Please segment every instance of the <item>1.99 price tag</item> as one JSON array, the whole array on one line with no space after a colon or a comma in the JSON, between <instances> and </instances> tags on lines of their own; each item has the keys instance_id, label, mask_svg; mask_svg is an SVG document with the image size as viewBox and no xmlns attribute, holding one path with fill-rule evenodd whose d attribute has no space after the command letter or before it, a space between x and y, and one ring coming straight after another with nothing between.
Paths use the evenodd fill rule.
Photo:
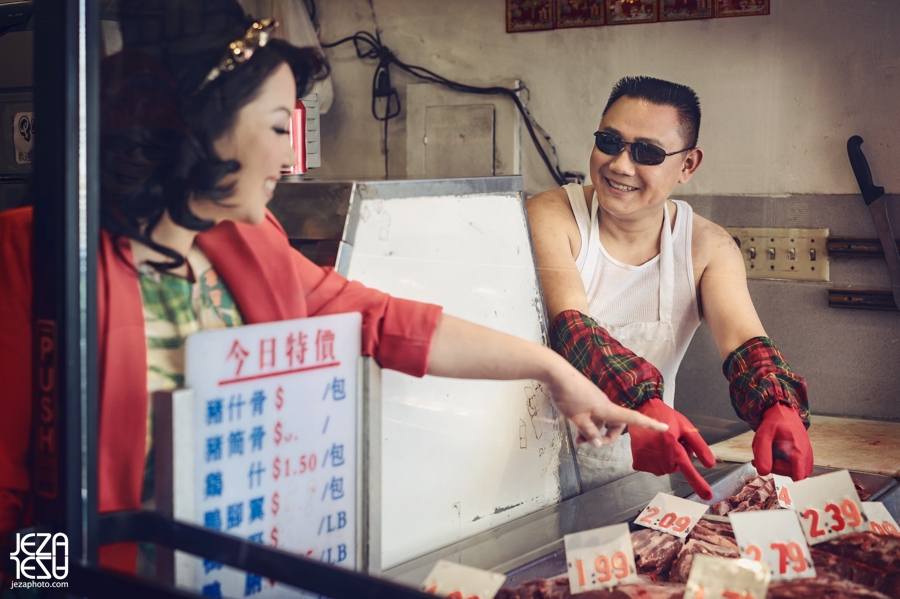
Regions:
<instances>
[{"instance_id":1,"label":"1.99 price tag","mask_svg":"<svg viewBox=\"0 0 900 599\"><path fill-rule=\"evenodd\" d=\"M743 559L733 559L695 554L683 597L687 599L765 599L770 578L770 572L767 564Z\"/></svg>"},{"instance_id":2,"label":"1.99 price tag","mask_svg":"<svg viewBox=\"0 0 900 599\"><path fill-rule=\"evenodd\" d=\"M450 599L492 599L500 589L506 579L505 575L451 562L440 560L435 565L424 581L421 588L426 593Z\"/></svg>"},{"instance_id":3,"label":"1.99 price tag","mask_svg":"<svg viewBox=\"0 0 900 599\"><path fill-rule=\"evenodd\" d=\"M787 476L772 474L773 481L775 486L779 507L787 509L794 509L793 501L790 494L790 487L793 483L793 480Z\"/></svg>"},{"instance_id":4,"label":"1.99 price tag","mask_svg":"<svg viewBox=\"0 0 900 599\"><path fill-rule=\"evenodd\" d=\"M630 533L628 525L623 523L573 534L565 535L564 540L571 595L591 590L610 588L621 584L638 582Z\"/></svg>"},{"instance_id":5,"label":"1.99 price tag","mask_svg":"<svg viewBox=\"0 0 900 599\"><path fill-rule=\"evenodd\" d=\"M870 530L867 520L862 510L858 495L848 471L843 470L791 483L790 494L809 545L813 545L855 532L862 532Z\"/></svg>"},{"instance_id":6,"label":"1.99 price tag","mask_svg":"<svg viewBox=\"0 0 900 599\"><path fill-rule=\"evenodd\" d=\"M771 570L771 579L776 582L798 578L810 578L816 575L815 570L804 534L798 521L797 513L790 510L771 510L735 513L729 515L739 549L743 557L755 561L760 561L768 564Z\"/></svg>"},{"instance_id":7,"label":"1.99 price tag","mask_svg":"<svg viewBox=\"0 0 900 599\"><path fill-rule=\"evenodd\" d=\"M635 523L652 529L668 533L683 539L688 535L696 523L709 508L706 505L659 492L643 511L638 516Z\"/></svg>"},{"instance_id":8,"label":"1.99 price tag","mask_svg":"<svg viewBox=\"0 0 900 599\"><path fill-rule=\"evenodd\" d=\"M872 532L879 535L888 536L900 537L900 529L896 521L887 509L882 502L862 502L863 513L866 515Z\"/></svg>"}]
</instances>

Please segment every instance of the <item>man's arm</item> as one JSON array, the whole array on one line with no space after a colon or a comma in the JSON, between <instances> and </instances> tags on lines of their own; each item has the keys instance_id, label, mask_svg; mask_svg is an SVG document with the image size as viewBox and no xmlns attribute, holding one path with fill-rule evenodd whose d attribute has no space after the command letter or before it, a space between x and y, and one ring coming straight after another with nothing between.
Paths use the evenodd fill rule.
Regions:
<instances>
[{"instance_id":1,"label":"man's arm","mask_svg":"<svg viewBox=\"0 0 900 599\"><path fill-rule=\"evenodd\" d=\"M588 303L583 281L574 261L580 251L581 243L580 233L570 206L566 191L562 189L554 189L530 198L526 203L536 257L549 318L551 322L564 310L577 310L587 315Z\"/></svg>"},{"instance_id":2,"label":"man's arm","mask_svg":"<svg viewBox=\"0 0 900 599\"><path fill-rule=\"evenodd\" d=\"M701 312L706 321L717 346L721 359L725 360L729 354L749 339L766 334L750 297L742 254L732 237L721 227L699 217L694 217L696 248L694 259L705 264L700 278L699 297Z\"/></svg>"},{"instance_id":3,"label":"man's arm","mask_svg":"<svg viewBox=\"0 0 900 599\"><path fill-rule=\"evenodd\" d=\"M790 476L795 480L806 478L813 469L813 454L806 428L809 424L808 402L805 381L791 370L778 349L766 334L750 298L741 251L723 228L696 216L694 259L705 265L699 282L701 309L724 363L723 371L728 380L732 403L736 413L756 431L753 442L754 464L761 474L776 473Z\"/></svg>"}]
</instances>

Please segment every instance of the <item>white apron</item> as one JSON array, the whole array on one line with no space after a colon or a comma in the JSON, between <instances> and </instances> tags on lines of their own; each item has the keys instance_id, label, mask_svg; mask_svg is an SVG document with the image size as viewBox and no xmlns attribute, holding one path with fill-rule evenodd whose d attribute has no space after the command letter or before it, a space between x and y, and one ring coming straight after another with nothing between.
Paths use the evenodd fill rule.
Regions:
<instances>
[{"instance_id":1,"label":"white apron","mask_svg":"<svg viewBox=\"0 0 900 599\"><path fill-rule=\"evenodd\" d=\"M661 372L666 383L663 400L672 408L674 401L674 380L680 360L676 347L673 314L675 278L674 253L671 225L668 206L666 202L660 242L659 269L660 275L658 321L646 322L636 322L623 326L617 326L594 319L602 327L624 346L654 364ZM576 456L584 492L633 473L630 436L626 432L611 446L596 448L586 443L577 446ZM586 289L591 276L596 270L600 251L590 251L587 255L587 261L582 271L588 279L585 283ZM596 218L597 200L595 194L591 206L591 236L597 231L596 238L590 241L599 243L599 231Z\"/></svg>"}]
</instances>

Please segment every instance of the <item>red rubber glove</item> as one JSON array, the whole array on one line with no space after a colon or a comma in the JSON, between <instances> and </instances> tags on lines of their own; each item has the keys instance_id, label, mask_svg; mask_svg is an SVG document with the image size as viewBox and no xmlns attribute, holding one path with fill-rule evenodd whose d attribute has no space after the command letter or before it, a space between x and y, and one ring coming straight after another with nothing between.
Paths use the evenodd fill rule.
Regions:
<instances>
[{"instance_id":1,"label":"red rubber glove","mask_svg":"<svg viewBox=\"0 0 900 599\"><path fill-rule=\"evenodd\" d=\"M752 462L760 475L772 473L791 477L795 481L805 479L812 473L814 461L812 448L806 428L797 411L792 407L779 403L770 407L763 413L762 422L753 438L752 447L754 458Z\"/></svg>"},{"instance_id":2,"label":"red rubber glove","mask_svg":"<svg viewBox=\"0 0 900 599\"><path fill-rule=\"evenodd\" d=\"M710 486L695 468L690 458L695 453L705 467L712 468L715 463L715 457L697 430L686 417L668 406L663 401L654 398L647 401L636 409L642 413L669 425L668 431L663 433L653 432L635 427L630 429L634 469L651 473L658 476L680 471L693 489L703 500L710 500L713 495Z\"/></svg>"}]
</instances>

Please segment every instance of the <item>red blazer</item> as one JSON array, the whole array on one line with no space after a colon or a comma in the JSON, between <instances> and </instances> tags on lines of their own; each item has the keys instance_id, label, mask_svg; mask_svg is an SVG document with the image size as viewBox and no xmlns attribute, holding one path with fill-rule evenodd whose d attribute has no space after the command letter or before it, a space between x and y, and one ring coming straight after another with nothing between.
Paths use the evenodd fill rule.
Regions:
<instances>
[{"instance_id":1,"label":"red blazer","mask_svg":"<svg viewBox=\"0 0 900 599\"><path fill-rule=\"evenodd\" d=\"M230 289L246 323L250 324L353 311L362 312L362 352L375 358L382 367L421 377L426 371L431 340L442 310L439 306L393 298L314 264L289 246L286 233L270 213L260 226L225 222L196 237L199 244ZM98 370L100 390L98 500L100 513L140 508L144 461L147 403L147 346L141 295L128 239L115 240L103 230L98 251ZM28 466L31 449L32 237L32 208L23 208L0 213L0 311L4 324L0 328L0 537L30 523L31 478ZM134 545L101 548L101 564L133 572ZM127 262L118 256L113 245L117 243Z\"/></svg>"}]
</instances>

